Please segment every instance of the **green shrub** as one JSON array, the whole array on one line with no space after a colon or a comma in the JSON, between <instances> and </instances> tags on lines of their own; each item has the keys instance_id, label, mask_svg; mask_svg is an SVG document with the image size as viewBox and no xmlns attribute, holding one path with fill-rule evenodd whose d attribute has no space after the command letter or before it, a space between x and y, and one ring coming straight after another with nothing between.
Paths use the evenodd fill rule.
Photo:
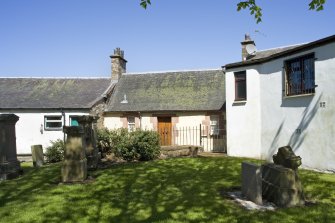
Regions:
<instances>
[{"instance_id":1,"label":"green shrub","mask_svg":"<svg viewBox=\"0 0 335 223\"><path fill-rule=\"evenodd\" d=\"M149 131L137 130L133 132L128 132L128 130L124 128L119 129L115 130L102 129L98 131L98 147L102 153L114 153L116 157L122 158L127 161L140 160L152 160L156 158L160 155L159 136L157 132Z\"/></svg>"},{"instance_id":2,"label":"green shrub","mask_svg":"<svg viewBox=\"0 0 335 223\"><path fill-rule=\"evenodd\" d=\"M63 140L59 139L55 141L51 141L51 146L50 146L46 148L46 152L45 154L47 162L52 163L58 162L62 161L64 157L64 153L65 147Z\"/></svg>"},{"instance_id":3,"label":"green shrub","mask_svg":"<svg viewBox=\"0 0 335 223\"><path fill-rule=\"evenodd\" d=\"M133 147L135 148L136 152L138 155L138 159L143 161L152 160L158 158L160 154L159 135L157 132L151 131L139 131L139 130L131 133L132 136L133 134Z\"/></svg>"},{"instance_id":4,"label":"green shrub","mask_svg":"<svg viewBox=\"0 0 335 223\"><path fill-rule=\"evenodd\" d=\"M106 128L102 128L104 129L99 129L97 132L97 147L99 151L103 154L106 154L111 153L112 147L111 135L111 131Z\"/></svg>"}]
</instances>

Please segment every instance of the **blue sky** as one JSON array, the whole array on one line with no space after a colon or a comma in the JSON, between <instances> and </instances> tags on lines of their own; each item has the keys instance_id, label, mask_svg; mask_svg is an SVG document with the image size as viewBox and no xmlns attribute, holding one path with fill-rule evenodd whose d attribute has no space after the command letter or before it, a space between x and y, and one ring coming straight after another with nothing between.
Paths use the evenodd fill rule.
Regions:
<instances>
[{"instance_id":1,"label":"blue sky","mask_svg":"<svg viewBox=\"0 0 335 223\"><path fill-rule=\"evenodd\" d=\"M139 6L139 0L0 0L0 77L110 77L110 57L114 48L119 47L125 51L125 57L128 61L127 66L127 72L137 72L178 70L211 69L218 68L227 63L239 61L241 57L240 43L243 39L245 33L249 33L256 43L258 50L312 41L335 34L335 27L333 23L335 10L335 1L328 0L324 12L308 11L308 0L257 0L258 4L263 7L263 22L258 25L248 11L236 12L236 0L152 0L152 4L146 11Z\"/></svg>"}]
</instances>

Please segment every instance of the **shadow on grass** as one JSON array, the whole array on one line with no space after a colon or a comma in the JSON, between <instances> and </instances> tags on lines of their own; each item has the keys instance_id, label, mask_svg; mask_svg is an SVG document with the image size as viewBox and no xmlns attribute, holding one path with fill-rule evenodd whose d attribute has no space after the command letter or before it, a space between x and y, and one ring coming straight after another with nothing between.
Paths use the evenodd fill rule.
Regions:
<instances>
[{"instance_id":1,"label":"shadow on grass","mask_svg":"<svg viewBox=\"0 0 335 223\"><path fill-rule=\"evenodd\" d=\"M151 162L120 164L107 169L95 171L90 173L95 179L91 184L58 185L54 183L59 180L60 172L60 165L52 165L36 170L32 170L20 179L0 184L0 190L1 206L0 213L3 217L0 221L10 222L16 220L22 222L162 222L313 222L330 222L335 220L334 213L329 209L334 209L334 190L330 190L335 180L334 175L324 175L308 171L301 171L306 194L308 198L318 200L318 204L310 207L299 207L287 209L280 209L275 212L264 212L246 211L230 200L220 195L220 189L229 190L240 186L240 164L243 159L226 157L222 158L183 158L163 160Z\"/></svg>"}]
</instances>

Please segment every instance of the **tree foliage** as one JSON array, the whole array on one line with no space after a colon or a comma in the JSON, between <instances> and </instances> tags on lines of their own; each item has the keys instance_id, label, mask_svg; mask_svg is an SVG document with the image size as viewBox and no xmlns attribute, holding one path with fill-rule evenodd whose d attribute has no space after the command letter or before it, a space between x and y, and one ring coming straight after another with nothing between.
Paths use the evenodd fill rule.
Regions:
<instances>
[{"instance_id":1,"label":"tree foliage","mask_svg":"<svg viewBox=\"0 0 335 223\"><path fill-rule=\"evenodd\" d=\"M251 15L254 15L254 17L256 21L256 23L258 23L262 21L262 9L258 4L257 6L256 0L248 0L244 1L241 1L237 3L237 11L244 10L246 9L249 10ZM311 10L320 11L324 9L324 5L326 2L326 0L311 0L309 4L309 10ZM141 0L140 4L145 10L149 4L150 6L151 4L151 0Z\"/></svg>"}]
</instances>

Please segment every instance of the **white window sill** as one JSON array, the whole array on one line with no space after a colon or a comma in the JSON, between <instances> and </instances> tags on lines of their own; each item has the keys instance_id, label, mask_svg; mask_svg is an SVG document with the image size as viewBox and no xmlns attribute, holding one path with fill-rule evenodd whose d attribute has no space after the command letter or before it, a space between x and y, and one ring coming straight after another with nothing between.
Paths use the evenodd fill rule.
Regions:
<instances>
[{"instance_id":1,"label":"white window sill","mask_svg":"<svg viewBox=\"0 0 335 223\"><path fill-rule=\"evenodd\" d=\"M295 98L304 97L313 96L316 94L314 93L307 93L309 94L304 94L294 95L288 96L284 96L284 99Z\"/></svg>"},{"instance_id":2,"label":"white window sill","mask_svg":"<svg viewBox=\"0 0 335 223\"><path fill-rule=\"evenodd\" d=\"M233 104L246 104L247 101L245 100L241 100L237 101L234 101Z\"/></svg>"}]
</instances>

